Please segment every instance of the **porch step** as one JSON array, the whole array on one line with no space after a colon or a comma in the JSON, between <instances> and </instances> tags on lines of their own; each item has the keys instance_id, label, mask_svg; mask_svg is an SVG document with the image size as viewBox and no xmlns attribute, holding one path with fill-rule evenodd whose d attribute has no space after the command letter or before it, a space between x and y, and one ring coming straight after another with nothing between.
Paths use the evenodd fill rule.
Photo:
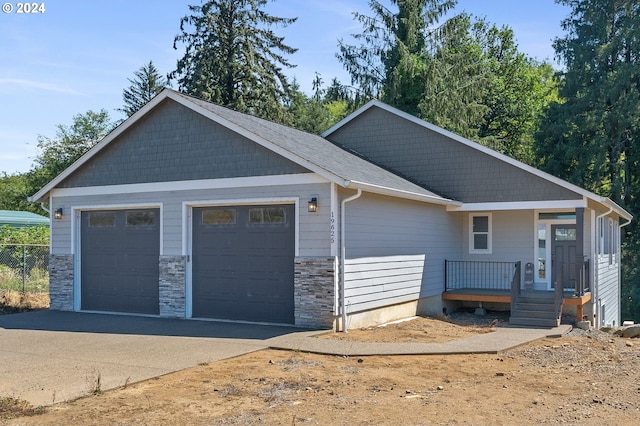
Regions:
<instances>
[{"instance_id":1,"label":"porch step","mask_svg":"<svg viewBox=\"0 0 640 426\"><path fill-rule=\"evenodd\" d=\"M513 312L510 318L532 318L549 319L553 319L555 315L555 311L543 310L520 310L516 312L514 316Z\"/></svg>"},{"instance_id":2,"label":"porch step","mask_svg":"<svg viewBox=\"0 0 640 426\"><path fill-rule=\"evenodd\" d=\"M539 311L544 313L548 313L550 312L554 314L555 310L554 304L535 303L531 303L518 301L515 305L516 312L527 311Z\"/></svg>"},{"instance_id":3,"label":"porch step","mask_svg":"<svg viewBox=\"0 0 640 426\"><path fill-rule=\"evenodd\" d=\"M527 303L541 303L545 305L549 304L553 304L553 300L554 300L553 296L543 295L538 296L536 295L530 295L530 293L526 293L523 295L518 296L518 302Z\"/></svg>"},{"instance_id":4,"label":"porch step","mask_svg":"<svg viewBox=\"0 0 640 426\"><path fill-rule=\"evenodd\" d=\"M531 327L557 327L560 321L552 319L530 318L517 318L511 317L509 321L509 325L515 325Z\"/></svg>"},{"instance_id":5,"label":"porch step","mask_svg":"<svg viewBox=\"0 0 640 426\"><path fill-rule=\"evenodd\" d=\"M559 325L559 318L556 318L554 298L546 295L532 295L522 295L517 299L509 320L510 324L533 327L554 327Z\"/></svg>"}]
</instances>

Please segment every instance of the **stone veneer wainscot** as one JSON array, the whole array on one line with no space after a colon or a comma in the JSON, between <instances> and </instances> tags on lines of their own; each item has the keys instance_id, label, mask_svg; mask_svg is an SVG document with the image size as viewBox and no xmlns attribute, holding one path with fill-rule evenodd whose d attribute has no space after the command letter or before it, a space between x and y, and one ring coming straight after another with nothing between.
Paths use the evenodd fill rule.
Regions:
<instances>
[{"instance_id":1,"label":"stone veneer wainscot","mask_svg":"<svg viewBox=\"0 0 640 426\"><path fill-rule=\"evenodd\" d=\"M334 258L320 257L295 257L294 281L295 325L300 327L319 328L333 328L335 317L334 307L335 301L335 278L336 262Z\"/></svg>"},{"instance_id":2,"label":"stone veneer wainscot","mask_svg":"<svg viewBox=\"0 0 640 426\"><path fill-rule=\"evenodd\" d=\"M74 307L74 297L73 293L74 281L74 274L73 255L58 255L50 254L49 259L49 281L50 309L54 310L73 311Z\"/></svg>"},{"instance_id":3,"label":"stone veneer wainscot","mask_svg":"<svg viewBox=\"0 0 640 426\"><path fill-rule=\"evenodd\" d=\"M184 318L186 314L186 296L185 292L186 274L186 256L160 256L159 267L159 300L160 316L165 317L169 317Z\"/></svg>"}]
</instances>

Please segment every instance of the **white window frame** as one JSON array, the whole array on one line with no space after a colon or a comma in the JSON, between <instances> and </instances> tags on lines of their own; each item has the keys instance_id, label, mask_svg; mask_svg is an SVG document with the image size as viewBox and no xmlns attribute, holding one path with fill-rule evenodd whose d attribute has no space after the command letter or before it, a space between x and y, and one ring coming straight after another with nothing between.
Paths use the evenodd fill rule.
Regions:
<instances>
[{"instance_id":1,"label":"white window frame","mask_svg":"<svg viewBox=\"0 0 640 426\"><path fill-rule=\"evenodd\" d=\"M609 250L608 254L609 258L609 266L616 266L619 262L619 227L617 223L613 218L609 218L608 224L609 240L608 238Z\"/></svg>"},{"instance_id":2,"label":"white window frame","mask_svg":"<svg viewBox=\"0 0 640 426\"><path fill-rule=\"evenodd\" d=\"M599 259L606 259L609 267L616 267L619 263L619 251L620 231L617 223L612 217L599 217L597 227L598 240L597 242L598 252L597 254Z\"/></svg>"},{"instance_id":3,"label":"white window frame","mask_svg":"<svg viewBox=\"0 0 640 426\"><path fill-rule=\"evenodd\" d=\"M492 223L492 213L473 213L469 215L469 254L492 254L492 236L493 232ZM488 232L479 232L475 233L473 230L473 221L475 217L488 217ZM474 244L474 236L477 234L487 234L487 249L475 249Z\"/></svg>"}]
</instances>

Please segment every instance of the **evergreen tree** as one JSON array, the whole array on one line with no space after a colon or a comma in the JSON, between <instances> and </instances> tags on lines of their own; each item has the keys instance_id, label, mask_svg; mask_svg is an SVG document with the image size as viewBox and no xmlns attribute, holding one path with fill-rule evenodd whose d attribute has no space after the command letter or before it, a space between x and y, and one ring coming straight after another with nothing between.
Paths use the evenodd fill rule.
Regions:
<instances>
[{"instance_id":1,"label":"evergreen tree","mask_svg":"<svg viewBox=\"0 0 640 426\"><path fill-rule=\"evenodd\" d=\"M562 4L573 7L570 17L563 21L563 28L568 32L565 37L557 39L554 44L558 57L564 61L566 68L560 93L562 99L551 108L539 137L538 152L542 166L556 174L611 198L615 201L630 205L632 200L631 182L635 171L632 165L635 160L632 148L638 141L640 126L640 33L640 3L630 0L561 0Z\"/></svg>"},{"instance_id":2,"label":"evergreen tree","mask_svg":"<svg viewBox=\"0 0 640 426\"><path fill-rule=\"evenodd\" d=\"M468 138L479 140L478 132L484 117L490 110L485 102L491 79L490 72L478 34L486 28L484 22L474 23L469 15L461 14L450 19L446 25L446 32L442 33L438 39L430 38L429 51L423 56L424 70L420 78L424 80L424 87L418 107L420 117L432 123Z\"/></svg>"},{"instance_id":3,"label":"evergreen tree","mask_svg":"<svg viewBox=\"0 0 640 426\"><path fill-rule=\"evenodd\" d=\"M326 109L320 97L322 92L319 85L321 81L316 73L316 78L314 82L315 93L311 98L300 90L299 85L294 80L293 87L294 93L288 108L288 112L291 122L287 124L298 129L312 133L319 134L330 127L331 123L331 115L328 109Z\"/></svg>"},{"instance_id":4,"label":"evergreen tree","mask_svg":"<svg viewBox=\"0 0 640 426\"><path fill-rule=\"evenodd\" d=\"M128 88L123 90L123 94L124 108L119 110L123 112L129 117L136 112L160 92L167 84L166 79L160 75L152 61L138 69L134 74L135 78L127 80L132 84Z\"/></svg>"},{"instance_id":5,"label":"evergreen tree","mask_svg":"<svg viewBox=\"0 0 640 426\"><path fill-rule=\"evenodd\" d=\"M563 60L566 67L560 92L561 100L550 107L537 138L537 151L542 167L550 172L612 199L621 204L637 217L640 212L637 195L640 191L640 3L634 0L560 0L559 2L572 8L570 16L562 23L566 36L556 39L554 45L558 58ZM622 229L626 231L623 253L623 316L640 321L640 239L638 221Z\"/></svg>"},{"instance_id":6,"label":"evergreen tree","mask_svg":"<svg viewBox=\"0 0 640 426\"><path fill-rule=\"evenodd\" d=\"M311 133L320 134L335 124L358 107L355 102L348 89L343 86L335 77L328 89L323 89L323 81L320 75L316 73L316 75L312 83L313 95L310 97L301 92L297 83L293 84L295 92L289 105L288 111L291 117L291 126Z\"/></svg>"},{"instance_id":7,"label":"evergreen tree","mask_svg":"<svg viewBox=\"0 0 640 426\"><path fill-rule=\"evenodd\" d=\"M363 32L353 36L362 43L355 47L340 41L338 57L365 95L377 97L385 102L402 110L528 163L533 163L533 135L544 109L554 98L557 89L552 68L546 64L539 64L518 51L512 30L507 27L500 28L466 14L456 15L440 25L439 20L455 5L455 1L433 0L396 0L391 2L398 10L392 11L377 1L370 2L374 16L354 15L363 25Z\"/></svg>"},{"instance_id":8,"label":"evergreen tree","mask_svg":"<svg viewBox=\"0 0 640 426\"><path fill-rule=\"evenodd\" d=\"M371 0L369 4L374 16L354 13L354 17L363 25L363 33L352 35L356 40L361 41L361 45L347 45L341 39L337 56L351 76L352 83L357 84L366 98L376 97L409 113L417 115L418 111L417 106L424 90L424 82L421 75L423 62L421 61L426 45L426 38L439 33L439 28L433 29L441 18L455 5L456 0L390 0L398 11L392 11L379 1Z\"/></svg>"},{"instance_id":9,"label":"evergreen tree","mask_svg":"<svg viewBox=\"0 0 640 426\"><path fill-rule=\"evenodd\" d=\"M298 18L284 18L272 16L263 9L268 0L209 0L198 6L188 6L191 14L181 18L180 33L174 40L174 49L179 43L185 46L185 54L177 63L177 68L169 75L170 79L177 79L179 90L194 96L241 111L282 122L286 120L284 105L293 94L291 85L283 71L283 67L293 67L284 56L297 51L283 42L284 38L276 35L270 28L275 25L286 26L294 22Z\"/></svg>"}]
</instances>

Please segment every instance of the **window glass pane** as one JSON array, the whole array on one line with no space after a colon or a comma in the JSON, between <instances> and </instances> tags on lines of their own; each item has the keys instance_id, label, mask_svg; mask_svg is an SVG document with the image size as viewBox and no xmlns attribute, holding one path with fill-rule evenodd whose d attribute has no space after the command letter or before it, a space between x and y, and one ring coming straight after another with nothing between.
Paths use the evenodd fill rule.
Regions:
<instances>
[{"instance_id":1,"label":"window glass pane","mask_svg":"<svg viewBox=\"0 0 640 426\"><path fill-rule=\"evenodd\" d=\"M574 220L576 219L576 215L575 213L567 212L551 212L549 213L539 213L539 219L542 220Z\"/></svg>"},{"instance_id":2,"label":"window glass pane","mask_svg":"<svg viewBox=\"0 0 640 426\"><path fill-rule=\"evenodd\" d=\"M286 223L286 218L285 209L281 207L266 207L262 208L253 208L249 209L249 222L253 224L260 223Z\"/></svg>"},{"instance_id":3,"label":"window glass pane","mask_svg":"<svg viewBox=\"0 0 640 426\"><path fill-rule=\"evenodd\" d=\"M489 220L488 216L474 216L473 219L473 232L488 232L489 230Z\"/></svg>"},{"instance_id":4,"label":"window glass pane","mask_svg":"<svg viewBox=\"0 0 640 426\"><path fill-rule=\"evenodd\" d=\"M115 227L115 212L88 212L88 221L89 227Z\"/></svg>"},{"instance_id":5,"label":"window glass pane","mask_svg":"<svg viewBox=\"0 0 640 426\"><path fill-rule=\"evenodd\" d=\"M253 208L249 210L249 222L252 223L263 223L263 209L259 208Z\"/></svg>"},{"instance_id":6,"label":"window glass pane","mask_svg":"<svg viewBox=\"0 0 640 426\"><path fill-rule=\"evenodd\" d=\"M236 223L236 210L229 208L219 208L217 209L207 209L202 211L202 224L209 225L231 225Z\"/></svg>"},{"instance_id":7,"label":"window glass pane","mask_svg":"<svg viewBox=\"0 0 640 426\"><path fill-rule=\"evenodd\" d=\"M477 234L475 235L474 236L474 250L487 250L488 248L488 235L486 234Z\"/></svg>"},{"instance_id":8,"label":"window glass pane","mask_svg":"<svg viewBox=\"0 0 640 426\"><path fill-rule=\"evenodd\" d=\"M538 225L538 279L546 279L546 258L547 254L546 245L546 225Z\"/></svg>"},{"instance_id":9,"label":"window glass pane","mask_svg":"<svg viewBox=\"0 0 640 426\"><path fill-rule=\"evenodd\" d=\"M153 226L155 223L155 212L151 211L127 211L126 214L126 226Z\"/></svg>"},{"instance_id":10,"label":"window glass pane","mask_svg":"<svg viewBox=\"0 0 640 426\"><path fill-rule=\"evenodd\" d=\"M575 241L576 239L576 229L572 229L556 228L554 237L556 241Z\"/></svg>"},{"instance_id":11,"label":"window glass pane","mask_svg":"<svg viewBox=\"0 0 640 426\"><path fill-rule=\"evenodd\" d=\"M276 208L267 208L263 209L264 211L264 223L286 223L285 210L286 209L279 207Z\"/></svg>"}]
</instances>

